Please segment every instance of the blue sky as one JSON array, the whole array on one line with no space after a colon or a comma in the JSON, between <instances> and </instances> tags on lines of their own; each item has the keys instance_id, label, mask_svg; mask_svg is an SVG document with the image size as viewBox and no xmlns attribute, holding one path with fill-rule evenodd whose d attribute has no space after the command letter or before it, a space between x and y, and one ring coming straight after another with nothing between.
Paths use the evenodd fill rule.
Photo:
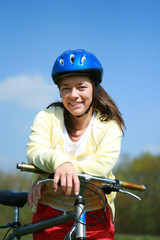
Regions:
<instances>
[{"instance_id":1,"label":"blue sky","mask_svg":"<svg viewBox=\"0 0 160 240\"><path fill-rule=\"evenodd\" d=\"M31 125L36 114L52 102L59 99L59 94L51 79L51 72L54 61L64 50L82 48L94 53L98 57L104 68L104 75L102 85L115 101L121 111L127 127L122 142L121 156L126 153L133 157L145 152L156 154L160 154L160 127L159 123L160 115L160 96L159 92L160 88L160 0L83 0L79 1L69 0L53 1L55 0L30 0L26 1L14 0L0 1L0 107L1 111L0 118L0 152L1 170L10 171L15 169L17 162L26 161L26 146L30 132Z\"/></svg>"}]
</instances>

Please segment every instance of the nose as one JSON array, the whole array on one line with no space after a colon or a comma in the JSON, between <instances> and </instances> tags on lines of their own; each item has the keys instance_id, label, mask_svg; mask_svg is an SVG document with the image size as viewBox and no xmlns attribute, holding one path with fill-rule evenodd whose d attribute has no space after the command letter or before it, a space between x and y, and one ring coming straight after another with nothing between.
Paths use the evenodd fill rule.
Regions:
<instances>
[{"instance_id":1,"label":"nose","mask_svg":"<svg viewBox=\"0 0 160 240\"><path fill-rule=\"evenodd\" d=\"M78 97L78 90L76 88L72 88L70 93L70 97L74 98Z\"/></svg>"}]
</instances>

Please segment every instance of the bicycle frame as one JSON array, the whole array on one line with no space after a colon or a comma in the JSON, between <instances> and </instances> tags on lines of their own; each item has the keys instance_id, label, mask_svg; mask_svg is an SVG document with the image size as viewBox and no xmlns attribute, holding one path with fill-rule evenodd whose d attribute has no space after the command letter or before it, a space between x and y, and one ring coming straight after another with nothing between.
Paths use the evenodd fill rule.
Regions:
<instances>
[{"instance_id":1,"label":"bicycle frame","mask_svg":"<svg viewBox=\"0 0 160 240\"><path fill-rule=\"evenodd\" d=\"M75 217L71 214L67 212L65 212L60 216L52 218L51 219L35 223L22 227L20 227L19 210L17 207L15 207L14 218L15 225L13 229L13 233L8 236L7 240L19 240L22 236L37 232L60 224L68 222L75 219L75 223L74 224L64 239L64 240L77 239L75 240L82 239L86 240L86 229L85 222L86 224L85 213L85 205L83 197L79 195L76 200L75 203L75 209L73 213L75 212Z\"/></svg>"}]
</instances>

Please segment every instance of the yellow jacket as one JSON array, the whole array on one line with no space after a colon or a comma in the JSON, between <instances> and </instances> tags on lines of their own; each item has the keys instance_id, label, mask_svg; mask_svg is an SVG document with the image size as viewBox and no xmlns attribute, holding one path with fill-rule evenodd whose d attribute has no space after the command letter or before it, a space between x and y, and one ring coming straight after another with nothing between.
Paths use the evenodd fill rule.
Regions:
<instances>
[{"instance_id":1,"label":"yellow jacket","mask_svg":"<svg viewBox=\"0 0 160 240\"><path fill-rule=\"evenodd\" d=\"M68 156L64 151L63 136L64 119L62 107L52 107L38 113L31 128L32 132L29 138L27 152L28 162L47 172L53 173L57 167L66 162L71 162L73 165L77 173L85 173L94 176L113 178L112 170L119 157L122 133L121 129L115 121L102 122L100 119L100 112L96 111L96 116L93 121L91 132L87 146L84 152L80 155L73 157ZM62 211L73 210L75 197L72 194L67 200L59 191L55 193L49 183L44 199L40 202L49 205L54 208ZM96 210L102 207L97 195L93 195L86 207L87 211ZM107 195L108 202L111 209L112 216L114 219L114 203L115 193ZM93 193L85 189L84 196L87 199Z\"/></svg>"}]
</instances>

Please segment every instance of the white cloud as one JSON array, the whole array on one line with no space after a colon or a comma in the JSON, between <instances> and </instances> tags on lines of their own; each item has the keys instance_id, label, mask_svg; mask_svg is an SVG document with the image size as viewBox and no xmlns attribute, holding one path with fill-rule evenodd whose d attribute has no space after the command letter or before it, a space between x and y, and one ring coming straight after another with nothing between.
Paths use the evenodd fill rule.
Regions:
<instances>
[{"instance_id":1,"label":"white cloud","mask_svg":"<svg viewBox=\"0 0 160 240\"><path fill-rule=\"evenodd\" d=\"M143 152L148 152L154 155L156 155L160 154L160 145L156 144L149 143L151 144L147 144L144 148Z\"/></svg>"},{"instance_id":2,"label":"white cloud","mask_svg":"<svg viewBox=\"0 0 160 240\"><path fill-rule=\"evenodd\" d=\"M0 102L12 102L17 103L24 107L29 108L36 108L45 107L50 104L50 103L58 100L59 98L59 93L57 88L53 83L49 84L48 84L43 76L39 74L37 74L32 76L26 75L21 75L13 77L10 77L1 82L0 83Z\"/></svg>"}]
</instances>

